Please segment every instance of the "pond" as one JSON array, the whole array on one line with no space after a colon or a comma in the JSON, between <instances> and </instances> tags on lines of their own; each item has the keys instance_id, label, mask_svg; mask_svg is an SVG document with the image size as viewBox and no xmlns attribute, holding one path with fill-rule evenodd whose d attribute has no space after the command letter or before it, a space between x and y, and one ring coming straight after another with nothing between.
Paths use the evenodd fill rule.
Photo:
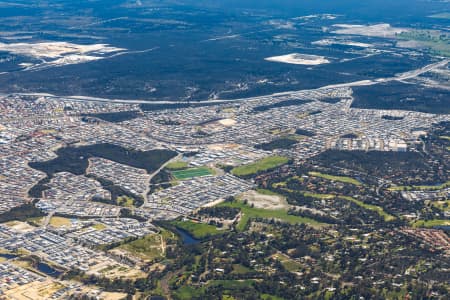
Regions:
<instances>
[{"instance_id":1,"label":"pond","mask_svg":"<svg viewBox=\"0 0 450 300\"><path fill-rule=\"evenodd\" d=\"M177 233L181 236L182 240L184 245L193 245L199 243L199 240L193 237L190 233L185 230L178 228L176 228Z\"/></svg>"},{"instance_id":2,"label":"pond","mask_svg":"<svg viewBox=\"0 0 450 300\"><path fill-rule=\"evenodd\" d=\"M9 259L13 259L19 257L16 255L12 254L0 253L0 257L2 258Z\"/></svg>"},{"instance_id":3,"label":"pond","mask_svg":"<svg viewBox=\"0 0 450 300\"><path fill-rule=\"evenodd\" d=\"M49 276L53 277L57 277L63 273L53 268L47 264L41 262L37 264L37 270Z\"/></svg>"}]
</instances>

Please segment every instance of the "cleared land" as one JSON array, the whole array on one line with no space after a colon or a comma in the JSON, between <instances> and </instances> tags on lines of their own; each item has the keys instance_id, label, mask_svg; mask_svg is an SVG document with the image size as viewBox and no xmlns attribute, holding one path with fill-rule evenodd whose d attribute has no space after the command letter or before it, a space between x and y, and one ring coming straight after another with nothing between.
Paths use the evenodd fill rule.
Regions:
<instances>
[{"instance_id":1,"label":"cleared land","mask_svg":"<svg viewBox=\"0 0 450 300\"><path fill-rule=\"evenodd\" d=\"M50 299L51 295L52 295L60 289L64 288L64 286L48 279L43 281L34 281L24 285L19 285L7 290L5 293L6 299L16 299L21 300L30 299L39 300Z\"/></svg>"},{"instance_id":2,"label":"cleared land","mask_svg":"<svg viewBox=\"0 0 450 300\"><path fill-rule=\"evenodd\" d=\"M202 167L198 168L192 168L184 170L174 171L172 173L174 177L178 180L183 180L192 178L197 177L212 175L214 174L212 170L206 167Z\"/></svg>"},{"instance_id":3,"label":"cleared land","mask_svg":"<svg viewBox=\"0 0 450 300\"><path fill-rule=\"evenodd\" d=\"M290 54L265 58L266 61L285 63L289 64L304 65L318 65L330 63L330 61L324 57L322 56L311 55L295 53L291 53L293 54Z\"/></svg>"},{"instance_id":4,"label":"cleared land","mask_svg":"<svg viewBox=\"0 0 450 300\"><path fill-rule=\"evenodd\" d=\"M389 24L362 25L346 24L337 24L333 26L337 29L331 32L337 34L354 35L358 35L372 37L379 37L384 38L395 37L396 35L407 31L407 29L393 27Z\"/></svg>"},{"instance_id":5,"label":"cleared land","mask_svg":"<svg viewBox=\"0 0 450 300\"><path fill-rule=\"evenodd\" d=\"M408 48L420 48L427 49L436 54L446 56L450 56L450 36L444 32L435 30L414 30L416 31L403 32L396 37L402 41L408 41L406 42L398 42L397 46Z\"/></svg>"},{"instance_id":6,"label":"cleared land","mask_svg":"<svg viewBox=\"0 0 450 300\"><path fill-rule=\"evenodd\" d=\"M49 222L50 225L54 227L62 227L67 226L65 227L70 227L72 223L70 219L61 217L52 217Z\"/></svg>"},{"instance_id":7,"label":"cleared land","mask_svg":"<svg viewBox=\"0 0 450 300\"><path fill-rule=\"evenodd\" d=\"M309 175L314 177L318 177L329 180L338 182L347 183L359 186L362 185L359 181L353 178L345 176L337 176L325 174L323 174L319 172L309 172Z\"/></svg>"},{"instance_id":8,"label":"cleared land","mask_svg":"<svg viewBox=\"0 0 450 300\"><path fill-rule=\"evenodd\" d=\"M35 230L35 227L32 226L26 222L18 221L9 221L11 222L3 223L3 224L13 229L14 230L21 232L27 232Z\"/></svg>"},{"instance_id":9,"label":"cleared land","mask_svg":"<svg viewBox=\"0 0 450 300\"><path fill-rule=\"evenodd\" d=\"M194 236L195 238L200 239L210 236L219 234L223 233L223 231L219 231L216 227L208 224L194 222L192 221L175 221L171 223L176 226L176 227L184 230L188 232Z\"/></svg>"},{"instance_id":10,"label":"cleared land","mask_svg":"<svg viewBox=\"0 0 450 300\"><path fill-rule=\"evenodd\" d=\"M307 224L314 226L321 226L325 224L309 218L301 217L288 214L286 210L273 210L257 208L251 207L240 201L234 202L224 202L218 206L225 207L239 208L242 214L239 222L236 227L238 231L243 231L247 226L250 220L255 218L272 219L278 220L284 222L291 224L298 224L302 223Z\"/></svg>"},{"instance_id":11,"label":"cleared land","mask_svg":"<svg viewBox=\"0 0 450 300\"><path fill-rule=\"evenodd\" d=\"M262 189L258 189L257 191L252 190L244 193L242 195L240 198L247 201L251 205L252 205L256 208L270 209L274 210L281 209L287 209L290 207L287 202L284 196L275 193L269 190Z\"/></svg>"},{"instance_id":12,"label":"cleared land","mask_svg":"<svg viewBox=\"0 0 450 300\"><path fill-rule=\"evenodd\" d=\"M289 162L289 159L285 157L277 156L272 156L263 159L251 164L240 166L235 168L230 172L234 175L239 176L246 176L256 174L256 173L272 169L287 163Z\"/></svg>"}]
</instances>

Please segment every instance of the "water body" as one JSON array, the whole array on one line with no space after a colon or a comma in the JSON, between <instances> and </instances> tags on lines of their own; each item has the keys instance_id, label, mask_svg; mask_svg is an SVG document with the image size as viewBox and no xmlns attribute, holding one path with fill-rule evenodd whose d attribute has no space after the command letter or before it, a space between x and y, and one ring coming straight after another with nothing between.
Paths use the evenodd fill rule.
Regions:
<instances>
[{"instance_id":1,"label":"water body","mask_svg":"<svg viewBox=\"0 0 450 300\"><path fill-rule=\"evenodd\" d=\"M38 263L37 266L37 270L47 275L55 278L62 274L63 273L53 268L47 264L45 263Z\"/></svg>"},{"instance_id":2,"label":"water body","mask_svg":"<svg viewBox=\"0 0 450 300\"><path fill-rule=\"evenodd\" d=\"M191 245L198 244L200 241L192 236L190 233L182 229L178 228L176 228L176 231L181 237L184 245Z\"/></svg>"},{"instance_id":3,"label":"water body","mask_svg":"<svg viewBox=\"0 0 450 300\"><path fill-rule=\"evenodd\" d=\"M12 254L0 253L0 258L4 258L10 260L8 259L13 259L19 257L16 255Z\"/></svg>"},{"instance_id":4,"label":"water body","mask_svg":"<svg viewBox=\"0 0 450 300\"><path fill-rule=\"evenodd\" d=\"M60 277L58 276L62 274L62 272L55 269L49 265L41 262L37 264L36 269L41 272L47 275L55 278ZM0 253L0 258L4 258L9 260L12 259L19 257L18 255L6 253Z\"/></svg>"}]
</instances>

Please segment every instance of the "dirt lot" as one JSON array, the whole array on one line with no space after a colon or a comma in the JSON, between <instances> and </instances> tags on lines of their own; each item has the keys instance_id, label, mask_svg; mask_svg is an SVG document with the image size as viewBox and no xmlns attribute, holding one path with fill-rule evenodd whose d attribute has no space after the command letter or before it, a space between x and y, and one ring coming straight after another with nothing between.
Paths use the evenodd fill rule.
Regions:
<instances>
[{"instance_id":1,"label":"dirt lot","mask_svg":"<svg viewBox=\"0 0 450 300\"><path fill-rule=\"evenodd\" d=\"M252 190L242 194L242 200L247 200L249 204L253 204L255 208L258 208L274 210L284 209L288 210L289 206L286 200L283 196L273 195L265 195L257 192L257 191Z\"/></svg>"}]
</instances>

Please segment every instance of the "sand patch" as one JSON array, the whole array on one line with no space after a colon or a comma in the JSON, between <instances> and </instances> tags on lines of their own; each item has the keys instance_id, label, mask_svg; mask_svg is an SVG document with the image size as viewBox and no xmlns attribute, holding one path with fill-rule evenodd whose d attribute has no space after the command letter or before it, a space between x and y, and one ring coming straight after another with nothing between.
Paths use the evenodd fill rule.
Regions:
<instances>
[{"instance_id":1,"label":"sand patch","mask_svg":"<svg viewBox=\"0 0 450 300\"><path fill-rule=\"evenodd\" d=\"M236 149L240 147L238 144L212 144L207 146L209 150L220 151L225 150Z\"/></svg>"},{"instance_id":2,"label":"sand patch","mask_svg":"<svg viewBox=\"0 0 450 300\"><path fill-rule=\"evenodd\" d=\"M236 124L237 123L236 120L232 119L221 119L223 120L219 120L218 123L226 127L230 127Z\"/></svg>"},{"instance_id":3,"label":"sand patch","mask_svg":"<svg viewBox=\"0 0 450 300\"><path fill-rule=\"evenodd\" d=\"M102 292L99 297L101 298L99 299L117 300L121 300L126 299L127 295L128 294L123 293L111 292Z\"/></svg>"},{"instance_id":4,"label":"sand patch","mask_svg":"<svg viewBox=\"0 0 450 300\"><path fill-rule=\"evenodd\" d=\"M343 40L324 39L316 41L315 41L310 44L315 45L324 46L341 45L353 47L365 48L369 48L373 47L373 45L366 43L357 42L349 40L347 41Z\"/></svg>"},{"instance_id":5,"label":"sand patch","mask_svg":"<svg viewBox=\"0 0 450 300\"><path fill-rule=\"evenodd\" d=\"M324 57L322 56L311 55L295 53L291 53L293 54L290 54L265 58L266 61L277 62L289 64L304 65L318 65L330 63L330 61Z\"/></svg>"},{"instance_id":6,"label":"sand patch","mask_svg":"<svg viewBox=\"0 0 450 300\"><path fill-rule=\"evenodd\" d=\"M20 65L26 69L26 70L31 69L77 64L89 62L107 58L112 55L122 53L127 49L113 47L106 44L99 44L83 45L64 42L43 42L41 43L0 43L0 51L8 52L12 54L19 55L35 59L41 60L41 63L37 63L25 62Z\"/></svg>"},{"instance_id":7,"label":"sand patch","mask_svg":"<svg viewBox=\"0 0 450 300\"><path fill-rule=\"evenodd\" d=\"M364 25L337 24L332 26L339 29L337 29L331 33L340 34L357 35L373 37L379 37L390 38L394 37L398 34L409 31L408 29L402 28L397 28L393 27L389 24Z\"/></svg>"},{"instance_id":8,"label":"sand patch","mask_svg":"<svg viewBox=\"0 0 450 300\"><path fill-rule=\"evenodd\" d=\"M42 43L11 43L13 44L0 43L0 50L23 56L45 59L54 59L69 55L78 54L80 55L90 53L94 53L101 55L108 53L112 53L121 51L126 49L112 47L106 44L102 44L82 45L65 42L44 42Z\"/></svg>"},{"instance_id":9,"label":"sand patch","mask_svg":"<svg viewBox=\"0 0 450 300\"><path fill-rule=\"evenodd\" d=\"M36 229L36 228L32 226L27 223L19 221L12 221L4 224L9 227L15 231L23 233L30 232Z\"/></svg>"},{"instance_id":10,"label":"sand patch","mask_svg":"<svg viewBox=\"0 0 450 300\"><path fill-rule=\"evenodd\" d=\"M50 280L43 281L35 281L30 283L10 289L5 292L6 299L27 300L31 299L38 300L43 300L50 299L51 295L63 287L61 284L54 282Z\"/></svg>"},{"instance_id":11,"label":"sand patch","mask_svg":"<svg viewBox=\"0 0 450 300\"><path fill-rule=\"evenodd\" d=\"M279 195L265 195L257 192L257 191L252 190L245 192L241 195L242 200L247 200L248 203L256 208L266 209L271 210L283 210L281 209L288 210L289 206L286 200L283 196Z\"/></svg>"}]
</instances>

